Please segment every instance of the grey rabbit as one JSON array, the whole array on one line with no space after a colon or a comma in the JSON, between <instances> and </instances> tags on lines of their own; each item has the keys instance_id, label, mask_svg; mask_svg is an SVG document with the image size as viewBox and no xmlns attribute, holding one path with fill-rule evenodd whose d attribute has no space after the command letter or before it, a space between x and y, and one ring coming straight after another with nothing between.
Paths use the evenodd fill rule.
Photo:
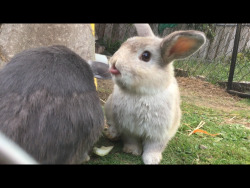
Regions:
<instances>
[{"instance_id":1,"label":"grey rabbit","mask_svg":"<svg viewBox=\"0 0 250 188\"><path fill-rule=\"evenodd\" d=\"M104 127L104 116L100 101L94 83L94 76L89 64L77 54L65 46L57 45L46 47L40 47L27 50L17 54L10 61L0 72L0 131L12 140L31 156L40 163L45 164L79 164L90 159L89 154L93 145L99 138Z\"/></svg>"}]
</instances>

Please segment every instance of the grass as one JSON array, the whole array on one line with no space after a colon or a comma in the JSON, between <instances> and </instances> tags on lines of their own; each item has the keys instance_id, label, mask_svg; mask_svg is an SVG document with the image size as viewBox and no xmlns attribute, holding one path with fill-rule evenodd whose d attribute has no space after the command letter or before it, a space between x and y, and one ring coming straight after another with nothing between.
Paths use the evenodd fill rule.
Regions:
<instances>
[{"instance_id":1,"label":"grass","mask_svg":"<svg viewBox=\"0 0 250 188\"><path fill-rule=\"evenodd\" d=\"M250 130L239 123L231 123L230 119L236 116L241 118L245 118L250 124L250 115L247 110L243 110L235 112L226 113L218 110L214 110L210 108L197 106L187 101L183 101L181 106L183 114L181 126L173 139L169 143L163 154L163 158L160 164L250 164ZM91 155L91 160L85 164L108 164L112 165L117 164L144 164L140 156L135 156L122 152L122 145L121 141L112 142L103 137L96 144L97 147L114 145L113 150L108 155L101 157L94 154ZM201 129L202 129L212 134L219 133L221 134L217 136L212 136L201 133L196 133L189 136L189 133L196 128L201 121L206 122ZM250 105L250 100L245 99L240 102L245 105Z\"/></svg>"},{"instance_id":2,"label":"grass","mask_svg":"<svg viewBox=\"0 0 250 188\"><path fill-rule=\"evenodd\" d=\"M241 100L240 103L250 105L250 99L243 99L245 100Z\"/></svg>"}]
</instances>

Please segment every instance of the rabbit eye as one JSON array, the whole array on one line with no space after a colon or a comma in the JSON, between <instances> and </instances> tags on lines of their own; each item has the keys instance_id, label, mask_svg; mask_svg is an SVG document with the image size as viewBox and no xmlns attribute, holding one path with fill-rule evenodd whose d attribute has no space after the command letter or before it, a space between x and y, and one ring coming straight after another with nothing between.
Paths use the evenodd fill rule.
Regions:
<instances>
[{"instance_id":1,"label":"rabbit eye","mask_svg":"<svg viewBox=\"0 0 250 188\"><path fill-rule=\"evenodd\" d=\"M140 59L146 62L148 62L149 61L151 57L151 53L149 51L145 51L141 54Z\"/></svg>"}]
</instances>

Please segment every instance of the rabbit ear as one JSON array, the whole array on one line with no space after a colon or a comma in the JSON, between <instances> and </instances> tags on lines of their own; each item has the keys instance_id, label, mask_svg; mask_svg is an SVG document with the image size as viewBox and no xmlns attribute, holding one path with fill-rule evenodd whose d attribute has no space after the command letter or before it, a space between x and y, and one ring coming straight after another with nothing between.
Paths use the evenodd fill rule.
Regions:
<instances>
[{"instance_id":1,"label":"rabbit ear","mask_svg":"<svg viewBox=\"0 0 250 188\"><path fill-rule=\"evenodd\" d=\"M136 28L138 35L143 37L150 36L154 36L154 33L153 33L151 28L149 24L134 24L134 25Z\"/></svg>"},{"instance_id":2,"label":"rabbit ear","mask_svg":"<svg viewBox=\"0 0 250 188\"><path fill-rule=\"evenodd\" d=\"M189 30L187 31L178 31L171 34L164 38L162 42L161 43L161 56L162 56L165 63L169 63L175 59L182 59L187 57L191 55L195 52L205 43L206 39L206 38L203 32Z\"/></svg>"},{"instance_id":3,"label":"rabbit ear","mask_svg":"<svg viewBox=\"0 0 250 188\"><path fill-rule=\"evenodd\" d=\"M97 61L93 61L89 60L88 63L89 64L95 78L102 79L109 79L113 78L111 77L111 73L109 71L109 65L105 63Z\"/></svg>"}]
</instances>

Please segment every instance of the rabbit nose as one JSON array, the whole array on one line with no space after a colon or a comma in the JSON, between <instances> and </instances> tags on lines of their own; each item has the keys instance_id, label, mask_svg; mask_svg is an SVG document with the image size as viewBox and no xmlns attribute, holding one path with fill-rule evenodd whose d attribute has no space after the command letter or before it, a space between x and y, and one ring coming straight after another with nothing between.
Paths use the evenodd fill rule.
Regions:
<instances>
[{"instance_id":1,"label":"rabbit nose","mask_svg":"<svg viewBox=\"0 0 250 188\"><path fill-rule=\"evenodd\" d=\"M116 67L116 60L115 62L111 62L111 68L109 70L111 74L116 75L120 75L121 73L120 72Z\"/></svg>"}]
</instances>

